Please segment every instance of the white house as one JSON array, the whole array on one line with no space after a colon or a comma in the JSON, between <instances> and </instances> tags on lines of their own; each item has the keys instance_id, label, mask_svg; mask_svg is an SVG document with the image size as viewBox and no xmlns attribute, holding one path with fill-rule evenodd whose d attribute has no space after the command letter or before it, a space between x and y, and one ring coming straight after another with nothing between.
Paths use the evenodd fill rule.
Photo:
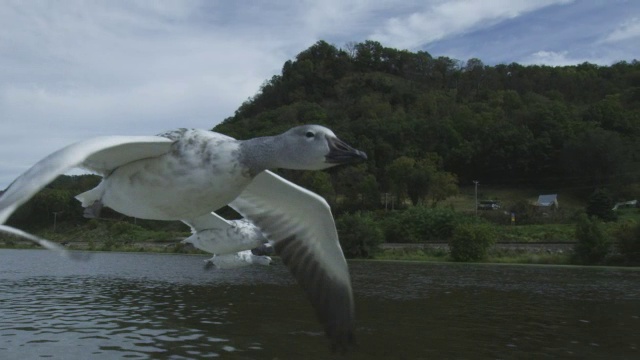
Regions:
<instances>
[{"instance_id":1,"label":"white house","mask_svg":"<svg viewBox=\"0 0 640 360\"><path fill-rule=\"evenodd\" d=\"M559 206L558 200L557 198L557 194L548 194L546 195L539 195L538 199L535 205L539 207L546 208L558 208Z\"/></svg>"}]
</instances>

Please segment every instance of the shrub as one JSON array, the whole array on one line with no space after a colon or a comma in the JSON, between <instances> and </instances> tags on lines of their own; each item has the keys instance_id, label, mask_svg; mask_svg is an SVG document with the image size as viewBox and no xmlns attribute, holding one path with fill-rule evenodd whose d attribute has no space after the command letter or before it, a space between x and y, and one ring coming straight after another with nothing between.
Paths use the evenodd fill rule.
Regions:
<instances>
[{"instance_id":1,"label":"shrub","mask_svg":"<svg viewBox=\"0 0 640 360\"><path fill-rule=\"evenodd\" d=\"M103 242L101 249L101 250L106 251L110 251L114 249L115 248L122 246L122 242L111 237L107 237Z\"/></svg>"},{"instance_id":2,"label":"shrub","mask_svg":"<svg viewBox=\"0 0 640 360\"><path fill-rule=\"evenodd\" d=\"M536 211L535 207L528 200L524 199L518 199L514 204L509 207L509 211L516 214L516 223L520 225L530 224L534 224L538 222L540 215L540 213Z\"/></svg>"},{"instance_id":3,"label":"shrub","mask_svg":"<svg viewBox=\"0 0 640 360\"><path fill-rule=\"evenodd\" d=\"M5 238L4 243L5 241L5 246L11 248L15 246L16 244L15 240L11 238Z\"/></svg>"},{"instance_id":4,"label":"shrub","mask_svg":"<svg viewBox=\"0 0 640 360\"><path fill-rule=\"evenodd\" d=\"M486 257L488 250L495 242L496 238L496 234L493 226L485 223L464 223L457 226L453 231L453 235L449 242L450 255L454 261L459 261L463 262L480 260Z\"/></svg>"},{"instance_id":5,"label":"shrub","mask_svg":"<svg viewBox=\"0 0 640 360\"><path fill-rule=\"evenodd\" d=\"M95 219L90 219L86 224L87 229L92 230L94 230L100 227L101 224L99 220Z\"/></svg>"},{"instance_id":6,"label":"shrub","mask_svg":"<svg viewBox=\"0 0 640 360\"><path fill-rule=\"evenodd\" d=\"M411 243L429 241L439 241L448 240L453 235L453 230L457 224L468 221L466 216L460 214L450 209L436 208L431 208L424 206L414 206L406 210L387 213L385 211L382 223L384 231L385 238L387 242L406 243Z\"/></svg>"},{"instance_id":7,"label":"shrub","mask_svg":"<svg viewBox=\"0 0 640 360\"><path fill-rule=\"evenodd\" d=\"M624 223L616 232L615 235L618 241L618 248L620 253L628 263L635 264L640 264L640 224L632 223Z\"/></svg>"},{"instance_id":8,"label":"shrub","mask_svg":"<svg viewBox=\"0 0 640 360\"><path fill-rule=\"evenodd\" d=\"M110 229L113 235L119 236L128 235L132 235L136 233L134 232L141 230L141 227L138 226L124 221L118 221L111 224Z\"/></svg>"},{"instance_id":9,"label":"shrub","mask_svg":"<svg viewBox=\"0 0 640 360\"><path fill-rule=\"evenodd\" d=\"M611 244L610 240L606 237L602 230L600 225L597 220L590 218L585 214L581 214L577 220L575 235L577 242L574 248L574 260L579 263L590 264L601 262L609 252Z\"/></svg>"},{"instance_id":10,"label":"shrub","mask_svg":"<svg viewBox=\"0 0 640 360\"><path fill-rule=\"evenodd\" d=\"M385 212L381 219L381 223L385 241L391 243L403 243L418 242L419 240L415 235L415 231L407 224L406 216L403 217L404 211L394 211L392 212Z\"/></svg>"},{"instance_id":11,"label":"shrub","mask_svg":"<svg viewBox=\"0 0 640 360\"><path fill-rule=\"evenodd\" d=\"M362 213L349 214L348 213L339 217L336 224L339 235L340 243L344 253L347 258L371 258L374 254L380 250L379 246L384 240L383 234L377 223L370 214Z\"/></svg>"},{"instance_id":12,"label":"shrub","mask_svg":"<svg viewBox=\"0 0 640 360\"><path fill-rule=\"evenodd\" d=\"M597 189L590 195L586 209L587 216L594 216L599 218L605 221L613 221L617 220L617 215L613 209L614 202L609 193L605 190Z\"/></svg>"}]
</instances>

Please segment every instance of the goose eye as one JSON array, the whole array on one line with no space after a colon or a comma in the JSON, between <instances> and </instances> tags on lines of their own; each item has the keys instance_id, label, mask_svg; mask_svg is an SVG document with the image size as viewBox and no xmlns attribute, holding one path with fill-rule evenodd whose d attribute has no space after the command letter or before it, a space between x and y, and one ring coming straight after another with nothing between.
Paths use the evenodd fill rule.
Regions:
<instances>
[{"instance_id":1,"label":"goose eye","mask_svg":"<svg viewBox=\"0 0 640 360\"><path fill-rule=\"evenodd\" d=\"M306 132L305 136L308 138L312 138L316 135L313 132L309 131L307 132Z\"/></svg>"}]
</instances>

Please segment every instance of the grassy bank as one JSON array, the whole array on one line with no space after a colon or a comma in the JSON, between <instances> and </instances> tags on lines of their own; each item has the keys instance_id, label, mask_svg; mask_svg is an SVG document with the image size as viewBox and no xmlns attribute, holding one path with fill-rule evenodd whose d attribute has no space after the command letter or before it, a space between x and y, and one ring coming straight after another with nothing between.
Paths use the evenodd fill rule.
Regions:
<instances>
[{"instance_id":1,"label":"grassy bank","mask_svg":"<svg viewBox=\"0 0 640 360\"><path fill-rule=\"evenodd\" d=\"M102 221L92 220L81 226L63 226L54 231L50 229L41 229L33 232L37 236L63 244L70 250L105 251L174 253L204 253L190 246L186 246L179 242L190 234L188 232L169 230L150 230L137 225L126 222ZM10 235L0 234L0 247L11 248L39 248L37 244Z\"/></svg>"},{"instance_id":2,"label":"grassy bank","mask_svg":"<svg viewBox=\"0 0 640 360\"><path fill-rule=\"evenodd\" d=\"M108 245L104 243L98 243L93 246L89 243L75 242L66 245L69 250L86 251L134 252L173 254L207 254L190 246L185 246L179 243L121 243ZM521 253L493 253L482 262L491 263L549 264L562 265L571 264L570 256L566 254ZM442 250L404 249L388 249L382 251L373 258L374 260L393 261L452 262L448 252ZM0 248L13 249L41 249L40 245L19 240L0 242Z\"/></svg>"},{"instance_id":3,"label":"grassy bank","mask_svg":"<svg viewBox=\"0 0 640 360\"><path fill-rule=\"evenodd\" d=\"M571 258L571 254L561 253L521 252L490 251L488 257L481 262L490 263L550 264L557 265L567 265L572 264ZM448 252L442 249L385 249L374 257L375 260L415 261L436 262L446 262L453 261Z\"/></svg>"},{"instance_id":4,"label":"grassy bank","mask_svg":"<svg viewBox=\"0 0 640 360\"><path fill-rule=\"evenodd\" d=\"M126 252L166 253L197 254L207 254L189 245L185 245L178 242L122 242L60 242L68 249L74 251L103 251ZM0 248L11 249L41 249L42 247L32 242L28 241L14 239L10 240L5 239L4 241L0 241Z\"/></svg>"},{"instance_id":5,"label":"grassy bank","mask_svg":"<svg viewBox=\"0 0 640 360\"><path fill-rule=\"evenodd\" d=\"M64 243L69 250L88 251L135 252L174 254L192 254L207 255L209 254L194 248L190 245L186 246L177 241L135 242L70 242ZM570 252L561 253L557 252L552 253L536 251L507 251L497 249L489 251L488 257L478 262L485 263L510 264L536 264L559 265L575 265ZM384 249L375 255L371 260L384 261L453 262L447 250L440 248L428 248L424 249L408 248ZM31 242L12 238L0 238L0 248L15 249L42 249L39 245ZM600 265L619 266L628 266L615 256L612 257Z\"/></svg>"},{"instance_id":6,"label":"grassy bank","mask_svg":"<svg viewBox=\"0 0 640 360\"><path fill-rule=\"evenodd\" d=\"M134 222L101 219L88 221L80 225L58 224L58 229L44 228L33 231L38 236L64 244L71 250L174 253L203 253L190 246L185 246L179 242L190 234L184 223L172 227L163 222L148 224L143 221ZM496 242L528 243L575 243L575 215L583 210L584 204L576 197L562 196L561 209L548 214L539 213L529 214L531 223L526 223L524 215L512 226L510 215L502 210L492 211L478 211L478 217L495 226ZM426 212L415 212L418 216L412 221L392 223L386 220L396 214L410 213L413 208L401 211L377 211L365 228L376 227L383 229L386 241L409 242L404 235L410 230L421 227L425 230L438 229L438 225L445 230L455 225L459 215L475 220L475 211L471 210L475 203L474 194L463 189L460 194L440 204L437 209L446 208L455 215L441 214L430 215ZM484 261L496 263L553 264L571 264L571 251L509 251L497 248L490 250ZM429 248L425 249L404 248L400 249L387 249L375 253L374 259L385 260L434 261L452 261L446 249ZM524 199L530 202L537 192L533 190L496 189L490 191L486 189L480 198L500 199L506 209L510 199ZM603 232L613 239L619 229L629 223L640 223L640 211L636 209L620 209L618 213L620 220L601 224ZM0 234L0 247L15 248L37 248L35 244L6 235ZM416 245L426 241L447 241L448 237L437 237L427 238L423 235L417 234L410 238ZM340 227L340 218L348 214L337 215L337 223L342 242L349 238L344 226ZM387 232L396 236L391 241L386 236Z\"/></svg>"}]
</instances>

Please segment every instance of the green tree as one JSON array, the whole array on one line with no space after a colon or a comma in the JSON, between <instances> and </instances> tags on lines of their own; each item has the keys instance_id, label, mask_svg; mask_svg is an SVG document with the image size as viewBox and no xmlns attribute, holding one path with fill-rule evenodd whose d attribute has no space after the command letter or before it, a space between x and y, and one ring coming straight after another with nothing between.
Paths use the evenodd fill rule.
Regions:
<instances>
[{"instance_id":1,"label":"green tree","mask_svg":"<svg viewBox=\"0 0 640 360\"><path fill-rule=\"evenodd\" d=\"M628 222L620 226L615 233L615 236L618 241L618 250L628 264L635 265L640 265L640 223Z\"/></svg>"},{"instance_id":2,"label":"green tree","mask_svg":"<svg viewBox=\"0 0 640 360\"><path fill-rule=\"evenodd\" d=\"M589 181L588 185L597 186L601 186L609 184L620 178L633 167L629 164L632 160L626 143L619 134L611 131L596 128L591 130L586 131L567 143L562 152L563 163L565 167L566 175L576 178L583 178Z\"/></svg>"},{"instance_id":3,"label":"green tree","mask_svg":"<svg viewBox=\"0 0 640 360\"><path fill-rule=\"evenodd\" d=\"M629 119L621 100L621 95L610 95L604 99L590 106L585 112L583 116L584 121L591 122L599 125L602 129L617 132L623 134L630 135L637 134L638 129L636 124L633 124Z\"/></svg>"},{"instance_id":4,"label":"green tree","mask_svg":"<svg viewBox=\"0 0 640 360\"><path fill-rule=\"evenodd\" d=\"M359 212L354 214L345 213L337 219L336 225L339 235L340 242L344 253L347 258L370 258L380 250L379 246L384 240L383 234L378 224L371 215Z\"/></svg>"},{"instance_id":5,"label":"green tree","mask_svg":"<svg viewBox=\"0 0 640 360\"><path fill-rule=\"evenodd\" d=\"M455 261L464 262L483 260L486 256L490 247L495 243L496 239L495 229L491 225L484 223L461 223L453 231L453 235L449 242L449 246L451 258Z\"/></svg>"},{"instance_id":6,"label":"green tree","mask_svg":"<svg viewBox=\"0 0 640 360\"><path fill-rule=\"evenodd\" d=\"M446 199L451 196L458 195L457 175L447 172L437 172L432 175L431 180L431 186L430 193L432 200L433 205L436 206L438 202Z\"/></svg>"},{"instance_id":7,"label":"green tree","mask_svg":"<svg viewBox=\"0 0 640 360\"><path fill-rule=\"evenodd\" d=\"M385 212L381 222L386 241L396 243L414 243L430 241L445 241L450 239L453 233L454 228L459 224L469 222L466 216L449 209L443 208L434 208L418 205L401 211Z\"/></svg>"},{"instance_id":8,"label":"green tree","mask_svg":"<svg viewBox=\"0 0 640 360\"><path fill-rule=\"evenodd\" d=\"M394 160L388 168L387 172L389 176L392 190L394 194L401 203L407 195L414 206L424 199L428 195L433 175L437 172L432 159L425 158L417 160L407 156L403 156Z\"/></svg>"},{"instance_id":9,"label":"green tree","mask_svg":"<svg viewBox=\"0 0 640 360\"><path fill-rule=\"evenodd\" d=\"M403 203L408 191L408 176L413 172L413 168L415 164L415 159L406 156L402 156L394 160L387 169L387 173L390 180L390 187L399 204Z\"/></svg>"},{"instance_id":10,"label":"green tree","mask_svg":"<svg viewBox=\"0 0 640 360\"><path fill-rule=\"evenodd\" d=\"M361 165L359 166L351 166L343 168L336 174L334 183L336 189L343 197L340 203L341 210L353 211L357 210L374 209L380 207L380 194L377 182L374 176L368 173L365 166Z\"/></svg>"},{"instance_id":11,"label":"green tree","mask_svg":"<svg viewBox=\"0 0 640 360\"><path fill-rule=\"evenodd\" d=\"M614 202L609 192L603 189L596 189L589 197L586 209L586 214L591 217L597 217L605 221L613 221L617 220L617 213L613 210Z\"/></svg>"},{"instance_id":12,"label":"green tree","mask_svg":"<svg viewBox=\"0 0 640 360\"><path fill-rule=\"evenodd\" d=\"M611 242L603 232L600 225L597 220L590 218L585 214L581 214L578 219L576 226L575 234L577 242L574 247L574 258L576 262L584 264L593 264L601 262L609 252L611 246Z\"/></svg>"},{"instance_id":13,"label":"green tree","mask_svg":"<svg viewBox=\"0 0 640 360\"><path fill-rule=\"evenodd\" d=\"M331 201L335 198L335 191L332 184L330 174L326 172L312 171L303 171L297 183L302 186L306 188Z\"/></svg>"},{"instance_id":14,"label":"green tree","mask_svg":"<svg viewBox=\"0 0 640 360\"><path fill-rule=\"evenodd\" d=\"M429 192L431 182L434 171L432 167L416 164L407 175L406 182L407 193L413 205L415 206L425 198Z\"/></svg>"}]
</instances>

